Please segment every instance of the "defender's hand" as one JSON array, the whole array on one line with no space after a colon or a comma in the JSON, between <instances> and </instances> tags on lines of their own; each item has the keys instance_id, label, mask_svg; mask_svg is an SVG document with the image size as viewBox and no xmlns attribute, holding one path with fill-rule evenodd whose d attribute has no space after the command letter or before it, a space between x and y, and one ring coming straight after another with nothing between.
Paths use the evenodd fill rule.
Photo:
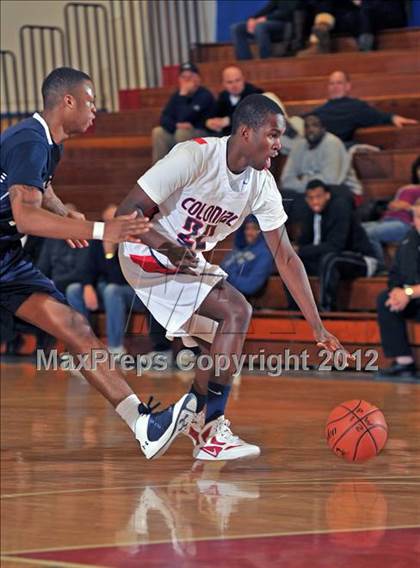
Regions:
<instances>
[{"instance_id":1,"label":"defender's hand","mask_svg":"<svg viewBox=\"0 0 420 568\"><path fill-rule=\"evenodd\" d=\"M148 218L142 217L137 217L137 212L134 212L129 215L122 215L110 220L105 223L105 230L103 240L117 243L126 241L136 243L140 243L142 242L138 235L146 233L152 226Z\"/></svg>"}]
</instances>

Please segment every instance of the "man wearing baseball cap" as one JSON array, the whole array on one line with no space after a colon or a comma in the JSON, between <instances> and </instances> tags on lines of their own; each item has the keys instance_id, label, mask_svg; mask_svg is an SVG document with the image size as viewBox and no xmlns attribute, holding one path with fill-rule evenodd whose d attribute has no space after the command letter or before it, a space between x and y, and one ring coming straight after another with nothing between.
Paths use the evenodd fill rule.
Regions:
<instances>
[{"instance_id":1,"label":"man wearing baseball cap","mask_svg":"<svg viewBox=\"0 0 420 568\"><path fill-rule=\"evenodd\" d=\"M154 128L152 132L153 154L153 163L165 156L171 149L176 144L190 139L207 135L205 128L205 122L211 115L214 102L213 96L209 90L201 86L201 79L198 68L193 64L188 62L180 65L178 81L178 89L170 98L161 115L160 126Z\"/></svg>"}]
</instances>

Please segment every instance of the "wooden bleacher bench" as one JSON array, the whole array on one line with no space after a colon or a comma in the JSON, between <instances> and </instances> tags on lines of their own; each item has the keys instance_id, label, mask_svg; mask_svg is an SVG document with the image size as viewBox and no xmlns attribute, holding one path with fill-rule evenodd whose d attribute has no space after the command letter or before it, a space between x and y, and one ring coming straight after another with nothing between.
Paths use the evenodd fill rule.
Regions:
<instances>
[{"instance_id":1,"label":"wooden bleacher bench","mask_svg":"<svg viewBox=\"0 0 420 568\"><path fill-rule=\"evenodd\" d=\"M409 179L410 177L412 164L420 154L420 139L417 147L397 150L386 150L379 152L356 153L353 160L359 177L364 180L369 179L379 179L383 178L388 179Z\"/></svg>"},{"instance_id":2,"label":"wooden bleacher bench","mask_svg":"<svg viewBox=\"0 0 420 568\"><path fill-rule=\"evenodd\" d=\"M418 95L418 86L420 78L420 73L377 73L375 74L354 74L352 78L353 83L352 96L362 98L378 94L391 96L398 95ZM275 92L281 100L286 102L294 100L321 99L326 96L326 75L317 75L317 76L288 79L262 80L257 83L262 90ZM171 87L160 87L162 88L137 89L138 108L153 107L163 107L175 89ZM206 85L216 95L220 90L219 82L215 85Z\"/></svg>"},{"instance_id":3,"label":"wooden bleacher bench","mask_svg":"<svg viewBox=\"0 0 420 568\"><path fill-rule=\"evenodd\" d=\"M289 57L238 61L232 58L226 60L214 61L199 64L200 73L202 77L203 84L207 85L216 86L221 84L222 70L229 65L239 65L243 71L248 81L257 84L262 81L275 81L284 79L297 80L307 79L311 77L323 76L327 78L329 74L338 69L344 69L351 75L385 73L420 73L420 62L418 54L415 50L397 50L392 52L375 51L365 54L361 57L355 57L355 53L338 53L323 55L321 59L310 57L301 58Z\"/></svg>"}]
</instances>

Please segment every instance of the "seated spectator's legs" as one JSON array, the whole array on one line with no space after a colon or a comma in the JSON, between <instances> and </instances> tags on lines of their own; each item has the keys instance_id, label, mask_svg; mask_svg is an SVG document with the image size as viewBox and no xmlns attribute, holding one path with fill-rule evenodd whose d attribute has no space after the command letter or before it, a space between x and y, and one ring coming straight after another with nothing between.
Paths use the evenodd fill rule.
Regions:
<instances>
[{"instance_id":1,"label":"seated spectator's legs","mask_svg":"<svg viewBox=\"0 0 420 568\"><path fill-rule=\"evenodd\" d=\"M247 32L246 27L246 22L240 22L232 25L231 28L231 32L232 40L234 44L235 51L235 55L238 60L243 60L252 59L252 55L249 44L249 41L253 36Z\"/></svg>"},{"instance_id":2,"label":"seated spectator's legs","mask_svg":"<svg viewBox=\"0 0 420 568\"><path fill-rule=\"evenodd\" d=\"M408 339L406 321L408 319L413 319L420 320L420 302L415 300L410 302L406 308L400 312L391 311L385 304L388 298L389 292L386 290L379 294L377 301L378 322L380 329L382 346L386 357L397 359L399 357L412 357L412 353Z\"/></svg>"},{"instance_id":3,"label":"seated spectator's legs","mask_svg":"<svg viewBox=\"0 0 420 568\"><path fill-rule=\"evenodd\" d=\"M322 259L319 266L320 288L320 309L323 311L332 311L336 309L336 304L338 288L340 279L348 279L366 276L368 268L366 262L361 254L348 251L343 251L340 253L328 253Z\"/></svg>"},{"instance_id":4,"label":"seated spectator's legs","mask_svg":"<svg viewBox=\"0 0 420 568\"><path fill-rule=\"evenodd\" d=\"M260 58L269 58L272 54L272 40L282 40L284 29L284 23L279 21L267 20L256 25L255 30L255 40L258 46Z\"/></svg>"},{"instance_id":5,"label":"seated spectator's legs","mask_svg":"<svg viewBox=\"0 0 420 568\"><path fill-rule=\"evenodd\" d=\"M122 285L109 283L98 287L102 298L106 314L106 326L108 347L111 352L121 353L124 352L124 334L127 323L127 314L132 306L134 311L142 311L142 305L132 288L128 285Z\"/></svg>"},{"instance_id":6,"label":"seated spectator's legs","mask_svg":"<svg viewBox=\"0 0 420 568\"><path fill-rule=\"evenodd\" d=\"M198 138L208 136L208 134L205 130L195 129L194 128L190 129L178 128L176 131L174 136L175 144L193 139L194 138Z\"/></svg>"},{"instance_id":7,"label":"seated spectator's legs","mask_svg":"<svg viewBox=\"0 0 420 568\"><path fill-rule=\"evenodd\" d=\"M70 306L80 313L84 315L89 320L89 312L85 304L83 296L83 284L76 282L67 286L65 291L65 295L68 302Z\"/></svg>"},{"instance_id":8,"label":"seated spectator's legs","mask_svg":"<svg viewBox=\"0 0 420 568\"><path fill-rule=\"evenodd\" d=\"M155 163L166 155L176 143L174 135L168 132L167 132L163 127L159 126L152 129L152 160L153 164Z\"/></svg>"},{"instance_id":9,"label":"seated spectator's legs","mask_svg":"<svg viewBox=\"0 0 420 568\"><path fill-rule=\"evenodd\" d=\"M411 228L408 224L396 219L385 219L381 221L375 221L363 223L364 228L379 260L382 266L385 262L382 244L392 242L401 242Z\"/></svg>"}]
</instances>

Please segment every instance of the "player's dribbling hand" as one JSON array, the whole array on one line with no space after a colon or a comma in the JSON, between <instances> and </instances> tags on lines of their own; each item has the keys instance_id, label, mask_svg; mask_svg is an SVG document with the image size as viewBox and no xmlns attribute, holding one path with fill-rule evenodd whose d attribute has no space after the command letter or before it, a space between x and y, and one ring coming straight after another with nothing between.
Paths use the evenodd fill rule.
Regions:
<instances>
[{"instance_id":1,"label":"player's dribbling hand","mask_svg":"<svg viewBox=\"0 0 420 568\"><path fill-rule=\"evenodd\" d=\"M66 239L67 244L73 249L78 248L85 248L89 246L89 244L87 240L79 239ZM66 217L78 220L84 220L86 219L84 214L80 212L72 210L69 210Z\"/></svg>"},{"instance_id":2,"label":"player's dribbling hand","mask_svg":"<svg viewBox=\"0 0 420 568\"><path fill-rule=\"evenodd\" d=\"M165 242L158 250L168 258L173 265L179 268L179 272L196 275L197 274L192 270L198 266L198 260L197 255L189 248L178 246L169 242Z\"/></svg>"},{"instance_id":3,"label":"player's dribbling hand","mask_svg":"<svg viewBox=\"0 0 420 568\"><path fill-rule=\"evenodd\" d=\"M106 222L105 223L105 230L103 240L113 242L126 242L141 243L140 235L147 232L152 226L147 217L138 217L138 212L134 212L131 214L118 216Z\"/></svg>"},{"instance_id":4,"label":"player's dribbling hand","mask_svg":"<svg viewBox=\"0 0 420 568\"><path fill-rule=\"evenodd\" d=\"M314 333L315 338L318 347L321 347L332 353L339 351L342 353L345 360L348 365L349 361L355 358L343 347L338 339L324 328L322 330Z\"/></svg>"}]
</instances>

